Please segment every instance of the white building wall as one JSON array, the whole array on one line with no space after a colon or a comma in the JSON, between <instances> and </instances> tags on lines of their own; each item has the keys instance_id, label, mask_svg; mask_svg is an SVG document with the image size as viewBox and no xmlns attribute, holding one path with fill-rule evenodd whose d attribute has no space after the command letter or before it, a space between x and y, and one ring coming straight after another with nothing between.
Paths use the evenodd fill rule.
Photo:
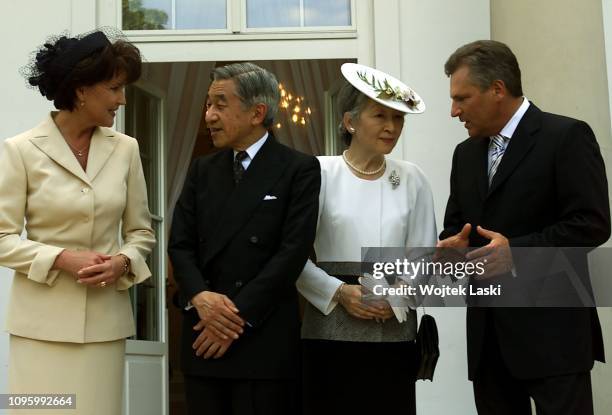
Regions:
<instances>
[{"instance_id":1,"label":"white building wall","mask_svg":"<svg viewBox=\"0 0 612 415\"><path fill-rule=\"evenodd\" d=\"M603 29L604 29L605 54L607 71L608 87L609 109L611 115L612 113L612 82L609 81L612 79L612 0L602 0Z\"/></svg>"}]
</instances>

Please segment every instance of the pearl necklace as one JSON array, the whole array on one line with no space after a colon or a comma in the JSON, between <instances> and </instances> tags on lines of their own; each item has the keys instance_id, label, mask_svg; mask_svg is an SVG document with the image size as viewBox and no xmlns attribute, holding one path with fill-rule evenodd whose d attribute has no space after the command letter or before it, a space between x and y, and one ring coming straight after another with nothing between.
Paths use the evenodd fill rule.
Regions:
<instances>
[{"instance_id":1,"label":"pearl necklace","mask_svg":"<svg viewBox=\"0 0 612 415\"><path fill-rule=\"evenodd\" d=\"M347 151L348 150L344 150L343 154L342 152L342 157L346 164L355 171L363 175L374 175L379 173L385 169L386 165L386 159L384 158L379 168L370 171L362 170L358 168L349 161L346 155Z\"/></svg>"}]
</instances>

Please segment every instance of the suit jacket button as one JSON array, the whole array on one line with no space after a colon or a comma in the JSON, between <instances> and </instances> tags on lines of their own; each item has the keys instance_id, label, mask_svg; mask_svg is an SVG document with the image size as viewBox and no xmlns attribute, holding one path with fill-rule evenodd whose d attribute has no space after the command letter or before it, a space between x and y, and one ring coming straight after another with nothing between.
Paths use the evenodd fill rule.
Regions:
<instances>
[{"instance_id":1,"label":"suit jacket button","mask_svg":"<svg viewBox=\"0 0 612 415\"><path fill-rule=\"evenodd\" d=\"M204 282L206 285L210 285L210 280L206 279L208 280L204 280Z\"/></svg>"},{"instance_id":2,"label":"suit jacket button","mask_svg":"<svg viewBox=\"0 0 612 415\"><path fill-rule=\"evenodd\" d=\"M239 288L243 285L242 281L239 280L235 282L235 287Z\"/></svg>"},{"instance_id":3,"label":"suit jacket button","mask_svg":"<svg viewBox=\"0 0 612 415\"><path fill-rule=\"evenodd\" d=\"M199 240L200 243L204 243L205 242L205 238L204 237L200 237Z\"/></svg>"},{"instance_id":4,"label":"suit jacket button","mask_svg":"<svg viewBox=\"0 0 612 415\"><path fill-rule=\"evenodd\" d=\"M254 244L258 243L259 240L257 236L251 236L249 240L250 242Z\"/></svg>"}]
</instances>

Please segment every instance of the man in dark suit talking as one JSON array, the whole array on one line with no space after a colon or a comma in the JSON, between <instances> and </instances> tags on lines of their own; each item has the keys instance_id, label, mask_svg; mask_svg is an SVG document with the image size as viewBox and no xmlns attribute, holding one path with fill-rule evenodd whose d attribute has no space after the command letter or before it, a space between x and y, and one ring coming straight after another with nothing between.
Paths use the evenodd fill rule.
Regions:
<instances>
[{"instance_id":1,"label":"man in dark suit talking","mask_svg":"<svg viewBox=\"0 0 612 415\"><path fill-rule=\"evenodd\" d=\"M485 278L519 281L522 276L513 253L513 248L580 247L572 258L572 265L579 275L588 275L587 252L606 241L610 235L610 216L605 168L596 139L590 127L583 121L543 112L523 96L520 69L515 56L505 44L494 41L478 41L462 46L445 63L445 72L450 77L451 115L464 122L470 137L456 147L452 161L451 188L439 247L481 247L467 254L468 259L486 262ZM590 373L595 360L604 361L602 334L596 309L592 307L572 308L497 307L485 308L468 307L467 316L468 369L479 414L531 414L530 396L534 400L539 414L589 415L593 413ZM549 284L561 284L566 275L559 272ZM587 291L592 291L587 281Z\"/></svg>"},{"instance_id":2,"label":"man in dark suit talking","mask_svg":"<svg viewBox=\"0 0 612 415\"><path fill-rule=\"evenodd\" d=\"M296 412L299 334L298 305L295 283L311 250L316 228L320 182L320 168L316 159L283 146L268 131L276 115L279 99L278 83L271 73L251 63L237 63L213 69L206 107L206 121L215 146L225 149L194 161L175 210L168 250L185 309L182 339L182 365L186 378L186 395L189 414L288 414Z\"/></svg>"}]
</instances>

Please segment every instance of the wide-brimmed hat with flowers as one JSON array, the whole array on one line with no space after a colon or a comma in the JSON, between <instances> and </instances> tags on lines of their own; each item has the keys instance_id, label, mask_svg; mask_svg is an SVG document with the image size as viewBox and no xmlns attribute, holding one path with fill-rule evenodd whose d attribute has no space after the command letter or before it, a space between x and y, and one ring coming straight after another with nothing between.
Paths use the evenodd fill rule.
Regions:
<instances>
[{"instance_id":1,"label":"wide-brimmed hat with flowers","mask_svg":"<svg viewBox=\"0 0 612 415\"><path fill-rule=\"evenodd\" d=\"M344 63L341 67L341 72L348 82L365 95L378 103L405 113L420 113L424 112L426 107L424 102L416 92L401 81L379 70L364 65L352 63Z\"/></svg>"}]
</instances>

